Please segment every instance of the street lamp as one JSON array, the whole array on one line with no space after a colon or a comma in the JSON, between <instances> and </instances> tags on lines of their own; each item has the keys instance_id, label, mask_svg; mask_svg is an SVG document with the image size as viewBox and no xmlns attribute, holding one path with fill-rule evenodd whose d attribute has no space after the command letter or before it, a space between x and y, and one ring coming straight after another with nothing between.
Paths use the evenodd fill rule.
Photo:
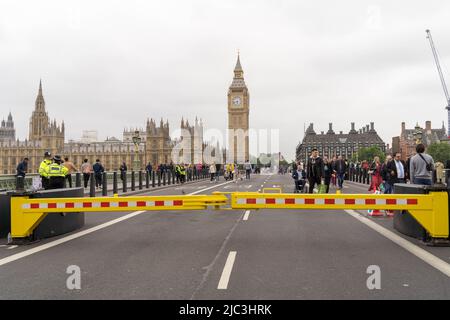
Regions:
<instances>
[{"instance_id":1,"label":"street lamp","mask_svg":"<svg viewBox=\"0 0 450 320\"><path fill-rule=\"evenodd\" d=\"M135 158L133 162L133 166L135 171L139 171L141 166L140 164L139 155L139 145L142 139L141 138L138 130L136 130L134 135L132 138L132 140L135 146Z\"/></svg>"}]
</instances>

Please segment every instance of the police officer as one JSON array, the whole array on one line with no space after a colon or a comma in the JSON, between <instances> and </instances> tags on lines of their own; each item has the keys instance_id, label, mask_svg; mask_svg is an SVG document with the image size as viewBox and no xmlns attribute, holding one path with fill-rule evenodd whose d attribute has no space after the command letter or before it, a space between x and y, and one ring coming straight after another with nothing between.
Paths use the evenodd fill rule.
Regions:
<instances>
[{"instance_id":1,"label":"police officer","mask_svg":"<svg viewBox=\"0 0 450 320\"><path fill-rule=\"evenodd\" d=\"M40 164L39 169L39 174L41 178L42 183L42 187L47 190L48 188L49 190L49 185L48 168L52 163L51 157L51 153L49 152L45 152L44 159Z\"/></svg>"},{"instance_id":2,"label":"police officer","mask_svg":"<svg viewBox=\"0 0 450 320\"><path fill-rule=\"evenodd\" d=\"M65 166L61 164L62 160L60 156L59 155L55 155L53 159L55 161L50 165L48 166L49 188L47 189L59 189L64 188L64 186L65 178L69 171Z\"/></svg>"},{"instance_id":3,"label":"police officer","mask_svg":"<svg viewBox=\"0 0 450 320\"><path fill-rule=\"evenodd\" d=\"M183 162L181 165L177 165L176 170L177 176L179 177L180 181L182 184L185 183L186 174L186 170Z\"/></svg>"}]
</instances>

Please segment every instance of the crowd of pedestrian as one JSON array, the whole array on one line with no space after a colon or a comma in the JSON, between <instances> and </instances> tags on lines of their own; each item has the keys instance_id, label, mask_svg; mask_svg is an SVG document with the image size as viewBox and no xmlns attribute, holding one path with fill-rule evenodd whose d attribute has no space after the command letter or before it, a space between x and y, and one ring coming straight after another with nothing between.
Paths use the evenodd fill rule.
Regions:
<instances>
[{"instance_id":1,"label":"crowd of pedestrian","mask_svg":"<svg viewBox=\"0 0 450 320\"><path fill-rule=\"evenodd\" d=\"M41 181L42 188L45 189L69 187L73 188L72 174L79 172L82 175L84 188L88 188L90 179L94 179L96 189L102 188L102 181L105 168L98 158L92 165L86 157L78 170L77 166L67 157L62 158L58 155L52 156L50 152L45 152L43 161L39 164L39 174ZM213 162L208 165L203 163L193 164L188 164L182 163L178 164L168 163L170 164L161 163L155 166L149 162L145 167L145 171L150 177L154 174L158 174L160 177L169 173L174 175L178 183L184 184L187 181L188 177L192 177L209 174L211 183L219 181L219 177L223 173L226 180L243 180L239 167L236 163L230 163L223 165ZM17 176L25 178L28 171L29 158L25 158L17 165ZM245 173L245 179L250 179L251 173L258 173L258 167L252 165L248 159L241 167ZM126 182L128 167L124 160L118 168L120 178L122 182ZM57 170L56 165L60 166L62 170ZM59 177L54 179L50 179L52 176Z\"/></svg>"},{"instance_id":2,"label":"crowd of pedestrian","mask_svg":"<svg viewBox=\"0 0 450 320\"><path fill-rule=\"evenodd\" d=\"M405 161L401 160L401 153L398 152L392 155L387 155L384 162L380 162L380 157L376 156L371 162L367 161L355 162L348 161L341 156L334 156L331 160L326 157L321 157L318 150L314 148L311 152L310 157L307 159L306 168L303 162L297 162L293 164L292 173L292 177L294 180L295 192L324 193L328 193L330 189L330 185L334 185L337 189L342 190L344 186L344 180L350 169L359 172L367 172L371 179L370 185L368 190L372 192L383 193L389 194L393 192L393 185L399 183L408 183L422 185L432 185L433 181L433 172L435 165L433 158L425 152L425 146L419 143L416 147L416 153ZM308 182L309 188L305 190L306 182Z\"/></svg>"}]
</instances>

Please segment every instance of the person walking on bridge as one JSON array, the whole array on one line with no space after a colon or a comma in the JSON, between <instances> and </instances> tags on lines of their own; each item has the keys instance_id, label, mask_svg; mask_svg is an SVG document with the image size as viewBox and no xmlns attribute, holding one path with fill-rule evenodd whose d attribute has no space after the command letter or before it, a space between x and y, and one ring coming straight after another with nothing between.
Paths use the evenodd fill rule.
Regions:
<instances>
[{"instance_id":1,"label":"person walking on bridge","mask_svg":"<svg viewBox=\"0 0 450 320\"><path fill-rule=\"evenodd\" d=\"M392 189L394 185L394 184L401 183L405 183L406 181L406 163L402 160L401 159L401 153L397 152L394 159L388 162L387 167L388 175L388 183L390 186L391 192L389 193L392 193Z\"/></svg>"},{"instance_id":2,"label":"person walking on bridge","mask_svg":"<svg viewBox=\"0 0 450 320\"><path fill-rule=\"evenodd\" d=\"M381 182L382 182L381 173L381 169L382 165L381 164L379 156L375 156L373 161L369 169L369 173L371 176L371 182L370 186L368 190L371 191L376 190L374 191L379 190Z\"/></svg>"},{"instance_id":3,"label":"person walking on bridge","mask_svg":"<svg viewBox=\"0 0 450 320\"><path fill-rule=\"evenodd\" d=\"M93 169L91 165L88 160L89 159L84 159L83 164L82 164L80 169L83 175L84 184L84 188L87 188L91 173L93 172Z\"/></svg>"},{"instance_id":4,"label":"person walking on bridge","mask_svg":"<svg viewBox=\"0 0 450 320\"><path fill-rule=\"evenodd\" d=\"M123 161L119 169L120 171L120 177L121 181L124 181L126 178L127 170L127 166L125 162L126 161Z\"/></svg>"},{"instance_id":5,"label":"person walking on bridge","mask_svg":"<svg viewBox=\"0 0 450 320\"><path fill-rule=\"evenodd\" d=\"M251 172L252 170L252 166L249 160L246 160L245 164L244 167L245 165L246 175L246 179L250 179Z\"/></svg>"},{"instance_id":6,"label":"person walking on bridge","mask_svg":"<svg viewBox=\"0 0 450 320\"><path fill-rule=\"evenodd\" d=\"M347 168L345 161L341 155L340 154L338 158L334 163L333 170L336 175L339 189L343 189L343 185Z\"/></svg>"},{"instance_id":7,"label":"person walking on bridge","mask_svg":"<svg viewBox=\"0 0 450 320\"><path fill-rule=\"evenodd\" d=\"M410 161L410 179L413 184L428 185L432 185L432 172L434 168L434 163L433 158L429 155L425 153L425 146L422 144L418 144L416 147L416 152L417 154L412 157Z\"/></svg>"},{"instance_id":8,"label":"person walking on bridge","mask_svg":"<svg viewBox=\"0 0 450 320\"><path fill-rule=\"evenodd\" d=\"M214 181L216 181L216 166L214 162L210 165L209 170L211 176L210 177L211 184Z\"/></svg>"},{"instance_id":9,"label":"person walking on bridge","mask_svg":"<svg viewBox=\"0 0 450 320\"><path fill-rule=\"evenodd\" d=\"M70 189L71 187L72 189L72 174L78 171L78 170L73 163L74 162L69 161L69 158L65 156L63 164L68 170L68 172L66 176L66 180L68 181Z\"/></svg>"},{"instance_id":10,"label":"person walking on bridge","mask_svg":"<svg viewBox=\"0 0 450 320\"><path fill-rule=\"evenodd\" d=\"M318 149L314 148L311 153L311 155L309 159L308 158L307 169L307 176L309 184L309 193L313 193L315 185L320 186L324 177L324 164L322 159L319 155Z\"/></svg>"},{"instance_id":11,"label":"person walking on bridge","mask_svg":"<svg viewBox=\"0 0 450 320\"><path fill-rule=\"evenodd\" d=\"M101 188L102 186L102 175L105 170L99 159L97 159L95 165L94 163L93 168L95 179L96 188Z\"/></svg>"}]
</instances>

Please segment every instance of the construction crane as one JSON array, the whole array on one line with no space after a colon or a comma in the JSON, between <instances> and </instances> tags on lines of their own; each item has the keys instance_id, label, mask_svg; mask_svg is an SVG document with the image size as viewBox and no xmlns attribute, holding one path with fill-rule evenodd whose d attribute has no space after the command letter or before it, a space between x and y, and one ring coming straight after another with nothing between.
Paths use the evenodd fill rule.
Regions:
<instances>
[{"instance_id":1,"label":"construction crane","mask_svg":"<svg viewBox=\"0 0 450 320\"><path fill-rule=\"evenodd\" d=\"M427 29L426 31L430 44L433 54L438 71L445 96L447 105L446 108L448 112L448 124L447 129L448 131L447 136L450 137L450 97L448 91L442 71L439 60L433 40L431 35L431 31Z\"/></svg>"}]
</instances>

